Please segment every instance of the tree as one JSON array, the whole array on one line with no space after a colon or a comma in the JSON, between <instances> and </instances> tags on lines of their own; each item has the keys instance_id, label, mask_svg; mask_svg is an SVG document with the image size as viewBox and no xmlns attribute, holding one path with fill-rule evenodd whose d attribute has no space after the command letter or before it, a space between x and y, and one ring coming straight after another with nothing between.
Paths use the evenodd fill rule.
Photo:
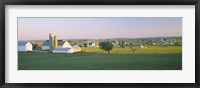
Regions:
<instances>
[{"instance_id":1,"label":"tree","mask_svg":"<svg viewBox=\"0 0 200 88\"><path fill-rule=\"evenodd\" d=\"M38 44L34 44L33 46L33 50L35 50L40 51L41 49Z\"/></svg>"},{"instance_id":2,"label":"tree","mask_svg":"<svg viewBox=\"0 0 200 88\"><path fill-rule=\"evenodd\" d=\"M125 45L125 42L123 40L122 42L122 46L124 49Z\"/></svg>"},{"instance_id":3,"label":"tree","mask_svg":"<svg viewBox=\"0 0 200 88\"><path fill-rule=\"evenodd\" d=\"M43 43L41 42L31 42L32 46L33 44L33 49L38 50L42 50L42 47Z\"/></svg>"},{"instance_id":4,"label":"tree","mask_svg":"<svg viewBox=\"0 0 200 88\"><path fill-rule=\"evenodd\" d=\"M76 41L75 43L74 41L74 45L77 45Z\"/></svg>"},{"instance_id":5,"label":"tree","mask_svg":"<svg viewBox=\"0 0 200 88\"><path fill-rule=\"evenodd\" d=\"M108 51L109 54L111 49L112 51L113 46L112 42L108 41L102 41L104 42L100 42L99 45L100 49L102 49L106 51Z\"/></svg>"},{"instance_id":6,"label":"tree","mask_svg":"<svg viewBox=\"0 0 200 88\"><path fill-rule=\"evenodd\" d=\"M120 42L119 41L119 46L122 47L122 43Z\"/></svg>"},{"instance_id":7,"label":"tree","mask_svg":"<svg viewBox=\"0 0 200 88\"><path fill-rule=\"evenodd\" d=\"M133 51L134 55L136 51L137 49L138 48L131 47L129 48Z\"/></svg>"},{"instance_id":8,"label":"tree","mask_svg":"<svg viewBox=\"0 0 200 88\"><path fill-rule=\"evenodd\" d=\"M124 48L125 46L125 41L120 41L119 44L119 46Z\"/></svg>"},{"instance_id":9,"label":"tree","mask_svg":"<svg viewBox=\"0 0 200 88\"><path fill-rule=\"evenodd\" d=\"M83 43L83 46L86 47L87 47L87 43Z\"/></svg>"}]
</instances>

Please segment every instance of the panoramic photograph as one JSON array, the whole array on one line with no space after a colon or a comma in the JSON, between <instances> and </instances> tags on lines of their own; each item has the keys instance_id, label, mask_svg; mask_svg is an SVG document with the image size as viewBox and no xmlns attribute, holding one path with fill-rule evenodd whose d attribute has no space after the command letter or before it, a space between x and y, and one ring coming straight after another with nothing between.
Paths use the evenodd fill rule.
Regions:
<instances>
[{"instance_id":1,"label":"panoramic photograph","mask_svg":"<svg viewBox=\"0 0 200 88\"><path fill-rule=\"evenodd\" d=\"M182 70L182 17L18 17L17 21L18 23L18 37L17 35L18 43L17 49L18 55L18 70Z\"/></svg>"}]
</instances>

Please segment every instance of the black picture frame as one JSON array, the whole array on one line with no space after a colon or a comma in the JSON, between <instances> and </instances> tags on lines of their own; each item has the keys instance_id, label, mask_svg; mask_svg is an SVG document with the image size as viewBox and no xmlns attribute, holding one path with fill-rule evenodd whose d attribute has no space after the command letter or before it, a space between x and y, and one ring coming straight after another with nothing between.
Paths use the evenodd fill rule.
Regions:
<instances>
[{"instance_id":1,"label":"black picture frame","mask_svg":"<svg viewBox=\"0 0 200 88\"><path fill-rule=\"evenodd\" d=\"M0 87L5 88L55 88L77 88L75 87L82 88L80 87L89 88L111 88L109 87L118 88L144 88L148 87L153 88L161 88L159 87L168 88L199 88L200 86L200 82L199 77L200 71L199 67L200 67L199 62L200 64L199 55L199 42L200 32L199 34L200 26L200 0L4 0L0 1L1 4L0 9L1 10L0 15L0 21L1 19L0 26L1 35L0 42L0 53L1 51L0 57L1 55L0 62ZM6 77L5 70L5 46L6 48L5 41L5 5L195 5L195 83L54 83L5 83L5 75Z\"/></svg>"}]
</instances>

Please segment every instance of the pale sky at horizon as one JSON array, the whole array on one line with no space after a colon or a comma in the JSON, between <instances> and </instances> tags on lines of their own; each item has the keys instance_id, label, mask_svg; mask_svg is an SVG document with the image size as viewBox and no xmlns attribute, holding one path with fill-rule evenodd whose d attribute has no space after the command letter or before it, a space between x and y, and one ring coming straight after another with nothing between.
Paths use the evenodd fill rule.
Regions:
<instances>
[{"instance_id":1,"label":"pale sky at horizon","mask_svg":"<svg viewBox=\"0 0 200 88\"><path fill-rule=\"evenodd\" d=\"M182 17L158 17L160 18L152 17L143 17L137 18L139 17L117 18L90 18L86 17L88 18L18 18L18 40L46 40L50 37L48 37L49 33L51 33L55 35L60 39L96 39L117 38L134 38L153 37L167 37L178 36L182 36Z\"/></svg>"}]
</instances>

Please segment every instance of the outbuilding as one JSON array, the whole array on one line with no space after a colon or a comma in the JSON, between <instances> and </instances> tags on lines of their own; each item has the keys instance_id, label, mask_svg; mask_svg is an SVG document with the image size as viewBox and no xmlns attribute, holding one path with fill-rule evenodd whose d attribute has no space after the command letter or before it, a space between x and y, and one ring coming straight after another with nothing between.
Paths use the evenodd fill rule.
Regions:
<instances>
[{"instance_id":1,"label":"outbuilding","mask_svg":"<svg viewBox=\"0 0 200 88\"><path fill-rule=\"evenodd\" d=\"M80 52L81 50L81 49L78 45L75 45L71 47L73 48L75 52Z\"/></svg>"},{"instance_id":2,"label":"outbuilding","mask_svg":"<svg viewBox=\"0 0 200 88\"><path fill-rule=\"evenodd\" d=\"M52 53L74 53L75 52L73 48L57 48L53 50L52 49Z\"/></svg>"},{"instance_id":3,"label":"outbuilding","mask_svg":"<svg viewBox=\"0 0 200 88\"><path fill-rule=\"evenodd\" d=\"M26 52L27 51L32 51L33 46L32 45L30 42L18 42L18 51Z\"/></svg>"}]
</instances>

